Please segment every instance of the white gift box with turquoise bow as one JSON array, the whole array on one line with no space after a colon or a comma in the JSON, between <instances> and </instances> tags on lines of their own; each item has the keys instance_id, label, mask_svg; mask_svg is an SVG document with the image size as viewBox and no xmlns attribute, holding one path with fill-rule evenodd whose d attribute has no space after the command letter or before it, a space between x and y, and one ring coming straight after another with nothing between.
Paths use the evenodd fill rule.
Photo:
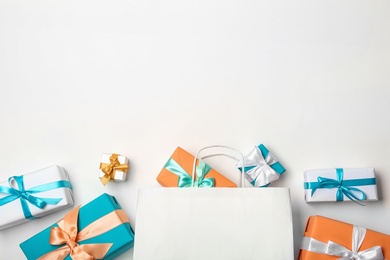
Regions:
<instances>
[{"instance_id":1,"label":"white gift box with turquoise bow","mask_svg":"<svg viewBox=\"0 0 390 260\"><path fill-rule=\"evenodd\" d=\"M10 177L7 181L0 182L0 230L23 223L36 218L44 216L67 207L73 205L73 195L68 175L62 167L55 165L22 175L14 176Z\"/></svg>"},{"instance_id":2,"label":"white gift box with turquoise bow","mask_svg":"<svg viewBox=\"0 0 390 260\"><path fill-rule=\"evenodd\" d=\"M375 172L374 168L333 168L329 169L321 169L307 170L304 174L304 190L306 202L344 201L353 201L359 203L362 201L373 201L378 200Z\"/></svg>"}]
</instances>

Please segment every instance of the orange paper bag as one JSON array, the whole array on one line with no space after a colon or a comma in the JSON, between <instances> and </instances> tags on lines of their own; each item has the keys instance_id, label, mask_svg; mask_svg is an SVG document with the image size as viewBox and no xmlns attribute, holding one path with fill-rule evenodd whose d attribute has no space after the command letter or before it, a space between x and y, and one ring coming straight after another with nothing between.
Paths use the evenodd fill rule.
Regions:
<instances>
[{"instance_id":1,"label":"orange paper bag","mask_svg":"<svg viewBox=\"0 0 390 260\"><path fill-rule=\"evenodd\" d=\"M163 186L168 187L192 187L192 175L194 159L194 156L189 153L180 147L178 147L174 152L161 171L157 177L157 181ZM196 176L194 186L201 187L237 187L237 185L233 182L206 164L201 160L198 159L197 162Z\"/></svg>"},{"instance_id":2,"label":"orange paper bag","mask_svg":"<svg viewBox=\"0 0 390 260\"><path fill-rule=\"evenodd\" d=\"M306 260L313 259L317 260L344 259L390 259L390 236L361 227L320 216L311 216L308 220L301 246L298 258L300 260Z\"/></svg>"}]
</instances>

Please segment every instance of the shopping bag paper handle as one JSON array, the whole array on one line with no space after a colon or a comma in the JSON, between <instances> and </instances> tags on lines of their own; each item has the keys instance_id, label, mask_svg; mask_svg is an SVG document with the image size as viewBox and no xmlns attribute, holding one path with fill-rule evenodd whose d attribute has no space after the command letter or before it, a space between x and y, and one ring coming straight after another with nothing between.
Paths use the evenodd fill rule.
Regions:
<instances>
[{"instance_id":1,"label":"shopping bag paper handle","mask_svg":"<svg viewBox=\"0 0 390 260\"><path fill-rule=\"evenodd\" d=\"M238 162L240 161L244 162L244 158L241 152L238 150L234 148L222 145L213 145L211 146L207 146L200 149L196 154L194 160L192 172L192 182L191 187L194 187L195 175L196 163L198 158L203 159L204 159L216 156L225 156L230 158ZM214 153L206 155L202 157L199 157L200 153L205 150L207 149L211 149L212 148L223 148L232 151L236 152L239 156L241 158L238 158L230 154L226 153ZM245 188L244 168L245 167L241 167L241 188Z\"/></svg>"}]
</instances>

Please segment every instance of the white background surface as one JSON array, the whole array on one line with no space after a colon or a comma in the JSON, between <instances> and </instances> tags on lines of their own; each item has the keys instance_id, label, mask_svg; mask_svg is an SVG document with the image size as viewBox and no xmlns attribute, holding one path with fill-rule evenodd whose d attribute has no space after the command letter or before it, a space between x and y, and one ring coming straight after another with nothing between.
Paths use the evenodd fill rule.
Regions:
<instances>
[{"instance_id":1,"label":"white background surface","mask_svg":"<svg viewBox=\"0 0 390 260\"><path fill-rule=\"evenodd\" d=\"M179 145L193 154L205 145L218 144L233 146L246 153L255 145L263 142L288 170L274 185L291 188L296 255L308 215L319 214L390 234L389 218L390 214L390 168L390 123L388 119L390 108L390 1L293 1L207 0L129 1L110 0L52 1L1 0L0 5L0 141L1 179L56 164L66 167L73 183L76 205L86 203L104 192L114 194L134 224L138 187L159 186L155 178L174 149ZM303 170L330 167L376 167L380 200L363 207L352 203L305 204L303 197ZM61 218L68 210L64 210L41 219L0 232L0 259L24 259L18 244ZM105 188L98 180L101 153L127 154L131 167L127 181L119 184L109 183ZM232 167L217 160L213 166L233 178L238 174L224 170ZM133 259L131 249L119 259Z\"/></svg>"}]
</instances>

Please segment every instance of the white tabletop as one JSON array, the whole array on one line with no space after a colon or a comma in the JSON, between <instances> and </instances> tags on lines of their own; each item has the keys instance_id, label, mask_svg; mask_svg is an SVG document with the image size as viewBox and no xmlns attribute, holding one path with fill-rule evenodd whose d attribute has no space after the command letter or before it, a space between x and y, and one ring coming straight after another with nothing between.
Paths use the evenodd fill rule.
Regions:
<instances>
[{"instance_id":1,"label":"white tabletop","mask_svg":"<svg viewBox=\"0 0 390 260\"><path fill-rule=\"evenodd\" d=\"M288 170L273 186L290 187L293 210L295 249L297 254L307 218L311 215L322 215L390 234L390 193L387 188L390 184L390 125L389 121L390 101L390 6L388 1L251 1L247 0L187 1L104 1L100 0L54 1L1 0L0 5L0 180L55 164L63 166L69 173L73 185L76 205L86 203L104 192L114 195L134 223L138 188L159 186L155 178L175 148L179 146L194 154L202 146L217 144L233 146L245 153L260 143L265 144ZM303 172L307 169L332 167L375 167L378 176L379 201L360 206L353 203L335 203L305 204L303 192ZM24 255L19 248L20 243L64 216L66 209L49 216L0 232L0 259L23 259ZM120 153L129 157L131 170L125 183L110 183L104 187L98 180L101 153ZM231 166L217 159L212 166L234 179L238 175ZM133 250L129 250L118 259L132 259Z\"/></svg>"}]
</instances>

